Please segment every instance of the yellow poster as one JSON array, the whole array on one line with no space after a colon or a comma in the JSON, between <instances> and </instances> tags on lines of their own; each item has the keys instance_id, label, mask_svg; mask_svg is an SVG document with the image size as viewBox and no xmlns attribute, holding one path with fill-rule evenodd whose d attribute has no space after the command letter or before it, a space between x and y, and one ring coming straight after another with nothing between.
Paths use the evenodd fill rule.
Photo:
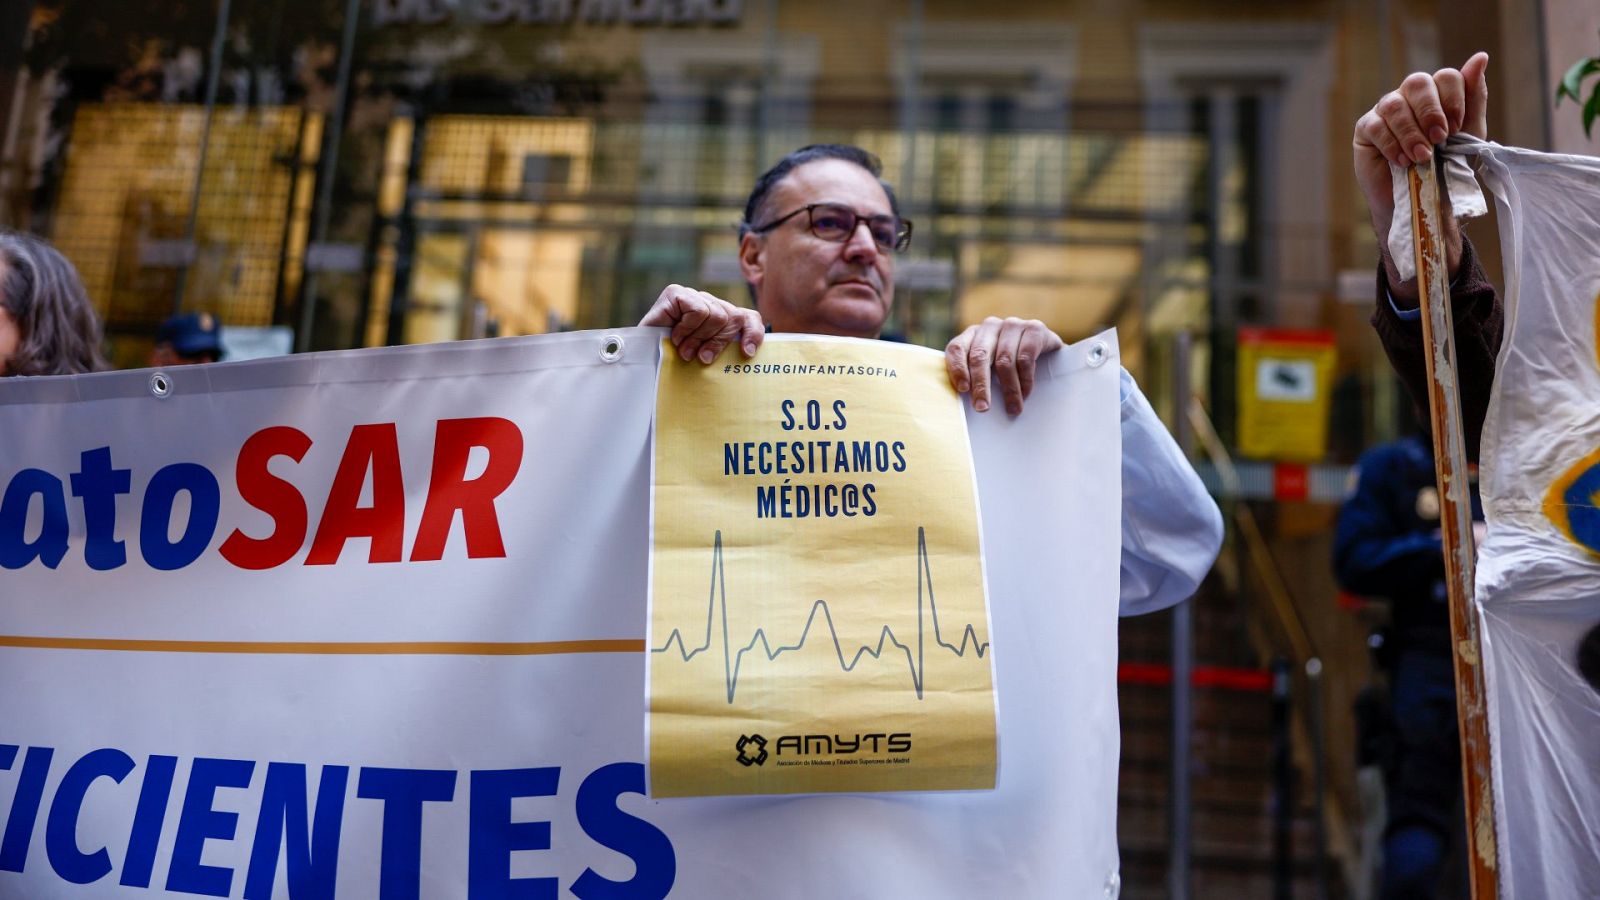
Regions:
<instances>
[{"instance_id":1,"label":"yellow poster","mask_svg":"<svg viewBox=\"0 0 1600 900\"><path fill-rule=\"evenodd\" d=\"M773 335L752 360L730 350L709 366L682 361L667 345L660 372L655 424L647 730L651 795L659 797L850 791L993 789L996 777L996 714L989 621L974 476L962 402L949 385L941 354L928 349L875 341Z\"/></svg>"}]
</instances>

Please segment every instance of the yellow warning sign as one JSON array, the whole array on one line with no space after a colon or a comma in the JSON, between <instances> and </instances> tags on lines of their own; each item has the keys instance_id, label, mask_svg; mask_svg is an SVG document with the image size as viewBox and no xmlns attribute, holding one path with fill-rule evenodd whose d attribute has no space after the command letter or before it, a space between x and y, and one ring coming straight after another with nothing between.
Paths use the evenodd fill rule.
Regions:
<instances>
[{"instance_id":1,"label":"yellow warning sign","mask_svg":"<svg viewBox=\"0 0 1600 900\"><path fill-rule=\"evenodd\" d=\"M1330 393L1336 357L1334 338L1331 332L1278 329L1248 328L1240 330L1237 355L1238 391L1238 441L1240 453L1247 457L1299 462L1319 462L1326 453Z\"/></svg>"}]
</instances>

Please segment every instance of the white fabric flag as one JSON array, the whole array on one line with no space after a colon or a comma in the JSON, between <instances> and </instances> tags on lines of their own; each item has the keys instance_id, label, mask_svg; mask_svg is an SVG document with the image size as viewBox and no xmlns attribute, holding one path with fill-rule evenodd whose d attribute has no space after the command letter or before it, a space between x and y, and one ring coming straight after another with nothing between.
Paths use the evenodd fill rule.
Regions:
<instances>
[{"instance_id":1,"label":"white fabric flag","mask_svg":"<svg viewBox=\"0 0 1600 900\"><path fill-rule=\"evenodd\" d=\"M1477 560L1477 603L1481 613L1494 773L1501 896L1507 900L1594 897L1600 889L1600 685L1587 681L1579 667L1579 646L1600 624L1600 351L1596 341L1600 295L1600 159L1552 155L1482 143L1475 145L1484 182L1496 198L1504 252L1506 329L1481 447L1481 489L1490 531Z\"/></svg>"},{"instance_id":2,"label":"white fabric flag","mask_svg":"<svg viewBox=\"0 0 1600 900\"><path fill-rule=\"evenodd\" d=\"M1487 143L1470 135L1459 133L1448 139L1444 156L1444 187L1451 203L1452 212L1459 221L1484 216L1487 212L1487 203L1470 167L1463 156L1462 152ZM1415 255L1408 167L1402 167L1391 162L1390 166L1394 211L1386 246L1402 281L1409 281L1416 276Z\"/></svg>"},{"instance_id":3,"label":"white fabric flag","mask_svg":"<svg viewBox=\"0 0 1600 900\"><path fill-rule=\"evenodd\" d=\"M1048 356L1024 416L968 414L987 556L995 683L1003 706L1000 781L996 791L666 800L643 796L645 647L650 443L660 329L627 330L313 355L172 370L0 381L0 897L274 896L326 897L1115 897L1119 883L1115 825L1118 743L1116 672L1120 493L1119 364L1111 333Z\"/></svg>"}]
</instances>

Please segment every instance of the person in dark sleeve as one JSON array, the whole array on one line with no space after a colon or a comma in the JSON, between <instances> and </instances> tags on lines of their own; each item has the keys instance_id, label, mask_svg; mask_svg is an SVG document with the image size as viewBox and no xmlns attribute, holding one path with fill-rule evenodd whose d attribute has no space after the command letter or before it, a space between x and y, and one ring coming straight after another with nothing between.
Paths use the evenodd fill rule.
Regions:
<instances>
[{"instance_id":1,"label":"person in dark sleeve","mask_svg":"<svg viewBox=\"0 0 1600 900\"><path fill-rule=\"evenodd\" d=\"M1334 562L1336 579L1345 591L1387 601L1392 615L1386 648L1390 666L1390 703L1397 740L1383 771L1389 810L1383 844L1382 899L1436 897L1451 845L1460 841L1461 820L1457 813L1461 776L1446 581L1440 533L1440 510L1430 436L1420 432L1367 451L1358 462L1356 487L1341 508L1335 535ZM1474 527L1481 528L1482 512L1474 482L1472 494Z\"/></svg>"},{"instance_id":2,"label":"person in dark sleeve","mask_svg":"<svg viewBox=\"0 0 1600 900\"><path fill-rule=\"evenodd\" d=\"M1356 122L1353 140L1355 174L1366 199L1382 259L1377 272L1377 304L1371 321L1393 366L1424 420L1428 414L1428 390L1416 280L1402 281L1385 247L1394 211L1390 163L1406 166L1432 160L1432 147L1459 131L1487 139L1487 53L1475 53L1460 69L1446 68L1434 73L1415 72L1382 98ZM1467 458L1476 461L1503 329L1503 309L1494 287L1486 279L1472 246L1446 207L1443 220L1457 359L1457 374Z\"/></svg>"},{"instance_id":3,"label":"person in dark sleeve","mask_svg":"<svg viewBox=\"0 0 1600 900\"><path fill-rule=\"evenodd\" d=\"M1462 821L1455 809L1461 781L1449 623L1432 444L1427 435L1414 435L1369 451L1360 461L1358 486L1341 511L1334 546L1337 579L1347 590L1389 600L1393 615L1391 697L1400 740L1388 778L1389 805L1382 898L1435 897L1452 835L1459 837ZM1402 281L1386 247L1395 210L1390 163L1404 167L1433 160L1433 147L1459 131L1487 139L1487 53L1476 53L1460 68L1410 74L1357 121L1353 137L1354 168L1367 203L1380 254L1373 324L1386 353L1424 422L1429 420L1428 388L1417 280ZM1447 207L1442 218L1467 460L1476 462L1504 325L1503 306L1479 265L1472 245ZM1475 537L1482 538L1482 510L1474 482L1472 496Z\"/></svg>"}]
</instances>

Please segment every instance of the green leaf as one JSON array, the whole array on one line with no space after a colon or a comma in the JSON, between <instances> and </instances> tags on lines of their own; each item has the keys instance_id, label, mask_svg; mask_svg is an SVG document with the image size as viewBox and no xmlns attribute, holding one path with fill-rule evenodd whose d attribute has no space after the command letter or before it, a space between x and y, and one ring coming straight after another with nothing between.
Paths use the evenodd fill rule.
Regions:
<instances>
[{"instance_id":1,"label":"green leaf","mask_svg":"<svg viewBox=\"0 0 1600 900\"><path fill-rule=\"evenodd\" d=\"M1600 84L1597 83L1583 111L1584 128L1586 137L1592 137L1591 129L1596 119L1600 117Z\"/></svg>"},{"instance_id":2,"label":"green leaf","mask_svg":"<svg viewBox=\"0 0 1600 900\"><path fill-rule=\"evenodd\" d=\"M1589 75L1600 71L1600 57L1593 57L1579 60L1564 74L1556 95L1556 103L1559 104L1563 97L1571 97L1574 102L1582 102L1580 93L1582 81Z\"/></svg>"}]
</instances>

